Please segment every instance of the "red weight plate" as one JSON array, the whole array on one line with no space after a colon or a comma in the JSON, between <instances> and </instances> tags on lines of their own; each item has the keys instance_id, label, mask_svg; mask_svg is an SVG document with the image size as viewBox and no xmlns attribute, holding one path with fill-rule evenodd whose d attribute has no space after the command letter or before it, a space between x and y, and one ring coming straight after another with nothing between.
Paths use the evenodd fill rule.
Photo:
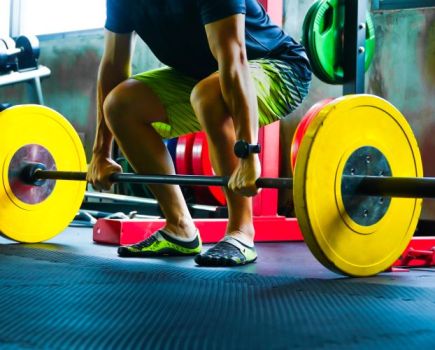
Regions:
<instances>
[{"instance_id":1,"label":"red weight plate","mask_svg":"<svg viewBox=\"0 0 435 350\"><path fill-rule=\"evenodd\" d=\"M193 174L196 175L214 176L215 174L210 161L207 141L206 136L204 132L198 132L195 136L192 153L192 164ZM210 196L220 205L226 205L226 198L224 192L221 187L215 186L211 186L207 187L204 187L202 192L200 189L197 194L201 194L201 198L207 203Z\"/></svg>"},{"instance_id":2,"label":"red weight plate","mask_svg":"<svg viewBox=\"0 0 435 350\"><path fill-rule=\"evenodd\" d=\"M322 100L312 106L303 117L299 123L294 134L291 146L290 156L292 171L294 173L296 162L298 150L306 131L312 120L328 103L334 100L333 98L328 98L323 100Z\"/></svg>"},{"instance_id":3,"label":"red weight plate","mask_svg":"<svg viewBox=\"0 0 435 350\"><path fill-rule=\"evenodd\" d=\"M194 134L188 134L179 137L176 148L175 157L175 163L176 173L182 175L192 175L192 149L195 136Z\"/></svg>"}]
</instances>

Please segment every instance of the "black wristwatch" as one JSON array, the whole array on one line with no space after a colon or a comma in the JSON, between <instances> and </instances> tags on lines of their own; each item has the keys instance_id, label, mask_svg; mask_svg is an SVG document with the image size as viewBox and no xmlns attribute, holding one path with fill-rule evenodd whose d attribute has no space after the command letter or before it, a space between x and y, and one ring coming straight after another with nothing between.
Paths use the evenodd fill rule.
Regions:
<instances>
[{"instance_id":1,"label":"black wristwatch","mask_svg":"<svg viewBox=\"0 0 435 350\"><path fill-rule=\"evenodd\" d=\"M250 144L244 140L239 140L235 143L234 148L235 155L239 158L246 158L250 155L248 154L256 153L260 153L262 147L258 144Z\"/></svg>"}]
</instances>

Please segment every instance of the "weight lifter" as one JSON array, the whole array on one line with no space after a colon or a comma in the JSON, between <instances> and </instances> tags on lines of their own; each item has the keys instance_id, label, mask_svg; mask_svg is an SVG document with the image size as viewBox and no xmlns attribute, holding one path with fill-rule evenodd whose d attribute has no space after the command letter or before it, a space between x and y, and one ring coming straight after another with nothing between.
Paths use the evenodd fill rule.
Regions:
<instances>
[{"instance_id":1,"label":"weight lifter","mask_svg":"<svg viewBox=\"0 0 435 350\"><path fill-rule=\"evenodd\" d=\"M311 71L304 48L272 22L258 0L107 0L107 17L105 27L105 46L98 73L97 89L97 126L92 158L88 172L88 181L97 189L109 189L111 185L108 179L112 173L121 171L121 167L111 159L111 144L114 137L120 148L136 172L142 174L175 174L174 166L162 138L170 138L201 130L206 131L213 168L218 176L230 176L229 186L225 191L229 215L228 225L223 239L205 252L201 253L201 239L192 219L179 186L162 184L149 186L158 201L166 220L166 226L138 244L118 248L118 254L123 257L148 257L168 255L195 255L196 264L208 266L229 266L250 263L256 260L251 196L256 194L255 180L260 176L261 170L258 154L248 152L244 158L237 158L234 153L235 141L257 144L258 127L274 122L292 112L307 95L311 79ZM131 63L136 35L142 39L165 67L131 76Z\"/></svg>"}]
</instances>

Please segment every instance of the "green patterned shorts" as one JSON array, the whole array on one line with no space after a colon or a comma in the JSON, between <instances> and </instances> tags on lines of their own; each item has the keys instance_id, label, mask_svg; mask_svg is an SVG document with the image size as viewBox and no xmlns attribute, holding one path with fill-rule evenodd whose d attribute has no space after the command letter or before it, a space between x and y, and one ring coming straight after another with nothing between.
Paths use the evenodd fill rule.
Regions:
<instances>
[{"instance_id":1,"label":"green patterned shorts","mask_svg":"<svg viewBox=\"0 0 435 350\"><path fill-rule=\"evenodd\" d=\"M272 59L260 59L249 61L250 70L256 90L258 102L259 122L260 126L267 125L284 117L296 109L307 95L310 84L309 80L301 79L296 69L286 62ZM132 78L145 83L155 92L165 107L169 123L156 122L152 125L163 138L171 138L201 130L201 127L195 115L190 102L191 91L198 81L182 74L171 68L165 67L134 75Z\"/></svg>"}]
</instances>

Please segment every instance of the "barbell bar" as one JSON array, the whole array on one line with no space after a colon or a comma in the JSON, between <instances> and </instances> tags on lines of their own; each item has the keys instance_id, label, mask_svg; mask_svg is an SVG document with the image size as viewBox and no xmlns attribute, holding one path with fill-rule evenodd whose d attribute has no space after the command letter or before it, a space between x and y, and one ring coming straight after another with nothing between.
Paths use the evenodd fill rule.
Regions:
<instances>
[{"instance_id":1,"label":"barbell bar","mask_svg":"<svg viewBox=\"0 0 435 350\"><path fill-rule=\"evenodd\" d=\"M293 178L261 178L256 181L259 188L292 188L297 220L305 241L313 255L326 267L341 274L353 276L371 276L386 270L394 263L409 243L415 231L421 210L422 197L434 197L434 178L423 178L421 158L416 140L407 121L396 108L383 99L370 95L352 95L336 99L319 110L309 124L300 144ZM9 238L21 242L38 242L50 239L67 227L81 206L85 194L87 162L81 140L72 126L63 116L47 107L27 105L10 107L0 114L0 231ZM229 178L186 175L159 176L118 173L111 176L113 182L167 183L212 186L226 186ZM81 181L56 181L65 179Z\"/></svg>"},{"instance_id":2,"label":"barbell bar","mask_svg":"<svg viewBox=\"0 0 435 350\"><path fill-rule=\"evenodd\" d=\"M418 178L410 177L391 177L379 176L343 175L343 182L349 182L349 186L352 190L341 192L345 195L383 196L389 197L410 198L435 198L435 177L422 177Z\"/></svg>"},{"instance_id":3,"label":"barbell bar","mask_svg":"<svg viewBox=\"0 0 435 350\"><path fill-rule=\"evenodd\" d=\"M132 173L114 173L108 179L113 183L130 183L153 184L187 185L196 186L228 186L229 177L221 176L184 175L144 175ZM22 174L19 176L28 184L34 184L41 180L65 180L86 181L86 172L52 171L40 170L34 169L40 165L28 164L23 167ZM259 178L256 182L257 188L292 188L292 178L287 178L278 179L276 178Z\"/></svg>"},{"instance_id":4,"label":"barbell bar","mask_svg":"<svg viewBox=\"0 0 435 350\"><path fill-rule=\"evenodd\" d=\"M423 177L424 178L401 177L371 176L350 175L343 175L342 181L348 183L347 190L342 192L343 195L378 196L410 198L435 198L435 178ZM166 184L200 186L228 186L229 177L213 176L187 175L143 175L132 173L114 173L109 178L112 183ZM55 180L86 181L86 172L56 171L39 170L40 164L33 164L29 163L24 165L20 175L24 182L30 185L35 185L41 180ZM293 189L293 178L258 178L255 183L257 188Z\"/></svg>"}]
</instances>

